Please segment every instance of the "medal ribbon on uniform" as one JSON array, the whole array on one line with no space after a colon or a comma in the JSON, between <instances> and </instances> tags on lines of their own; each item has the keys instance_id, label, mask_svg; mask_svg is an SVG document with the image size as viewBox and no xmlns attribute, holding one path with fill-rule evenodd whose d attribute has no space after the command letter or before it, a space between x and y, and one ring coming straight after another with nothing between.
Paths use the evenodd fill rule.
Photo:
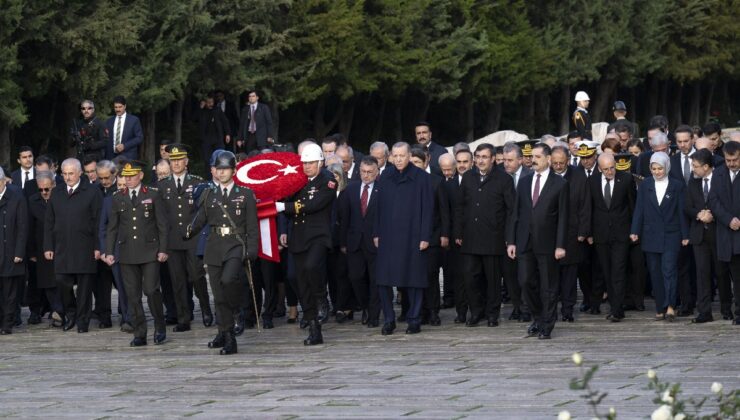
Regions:
<instances>
[{"instance_id":1,"label":"medal ribbon on uniform","mask_svg":"<svg viewBox=\"0 0 740 420\"><path fill-rule=\"evenodd\" d=\"M269 261L280 262L280 257L276 224L277 209L274 201L269 201L257 203L257 213L260 236L258 257L262 258Z\"/></svg>"}]
</instances>

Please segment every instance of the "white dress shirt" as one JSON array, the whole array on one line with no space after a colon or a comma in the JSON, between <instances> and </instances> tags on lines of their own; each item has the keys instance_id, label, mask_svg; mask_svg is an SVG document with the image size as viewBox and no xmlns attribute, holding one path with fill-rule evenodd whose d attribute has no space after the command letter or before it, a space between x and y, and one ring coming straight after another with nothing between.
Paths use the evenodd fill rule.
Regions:
<instances>
[{"instance_id":1,"label":"white dress shirt","mask_svg":"<svg viewBox=\"0 0 740 420\"><path fill-rule=\"evenodd\" d=\"M540 177L540 182L539 186L540 190L539 191L541 196L544 186L550 173L550 169L549 167L540 173L536 172L533 174L533 178L531 188L531 196L533 196L534 195L535 187L537 180L537 176L539 173Z\"/></svg>"},{"instance_id":2,"label":"white dress shirt","mask_svg":"<svg viewBox=\"0 0 740 420\"><path fill-rule=\"evenodd\" d=\"M668 176L667 176L660 180L655 179L655 183L656 197L659 205L661 204L666 192L669 183Z\"/></svg>"}]
</instances>

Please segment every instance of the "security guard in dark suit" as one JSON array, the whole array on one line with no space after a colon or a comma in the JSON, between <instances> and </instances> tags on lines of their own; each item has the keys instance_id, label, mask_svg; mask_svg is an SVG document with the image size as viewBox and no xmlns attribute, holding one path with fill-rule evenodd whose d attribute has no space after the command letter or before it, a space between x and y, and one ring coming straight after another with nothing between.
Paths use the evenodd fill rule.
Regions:
<instances>
[{"instance_id":1,"label":"security guard in dark suit","mask_svg":"<svg viewBox=\"0 0 740 420\"><path fill-rule=\"evenodd\" d=\"M112 265L115 261L114 255L117 243L120 266L125 290L128 299L131 322L134 329L134 339L130 342L131 346L146 346L147 325L142 302L142 291L147 297L148 306L153 317L155 326L154 344L162 344L166 339L166 329L159 275L160 263L167 261L167 234L168 230L165 206L158 190L141 184L144 175L142 171L147 166L141 162L132 161L125 164L120 174L125 178L126 187L114 193L108 222L106 242L106 263Z\"/></svg>"},{"instance_id":2,"label":"security guard in dark suit","mask_svg":"<svg viewBox=\"0 0 740 420\"><path fill-rule=\"evenodd\" d=\"M288 240L288 249L294 257L297 281L304 320L308 320L310 329L308 338L304 340L304 345L314 345L324 343L317 308L326 292L326 266L327 251L332 248L331 217L333 203L336 198L337 182L328 171L322 170L323 156L321 148L315 144L309 144L302 150L301 157L304 172L309 179L308 183L296 194L284 203L277 203L277 209L292 217L292 232Z\"/></svg>"},{"instance_id":3,"label":"security guard in dark suit","mask_svg":"<svg viewBox=\"0 0 740 420\"><path fill-rule=\"evenodd\" d=\"M195 212L194 194L199 184L204 182L201 177L188 173L188 152L185 146L180 144L167 145L172 175L158 182L158 188L161 193L167 212L167 219L169 223L168 248L169 271L177 313L178 322L173 331L178 332L189 331L191 316L189 288L192 283L201 307L204 325L208 326L212 325L213 318L209 302L208 291L203 276L199 276L195 253L198 238L185 239L187 226L193 219Z\"/></svg>"},{"instance_id":4,"label":"security guard in dark suit","mask_svg":"<svg viewBox=\"0 0 740 420\"><path fill-rule=\"evenodd\" d=\"M238 312L246 292L240 280L240 276L247 258L253 260L257 258L258 242L258 228L256 200L251 189L235 185L233 180L236 162L234 154L228 151L222 151L216 159L216 178L218 182L202 193L198 201L198 210L192 223L186 230L187 238L198 234L206 224L210 225L210 231L206 244L204 258L214 296L217 316L219 320L219 334L207 345L211 348L221 348L220 354L224 355L237 353L237 344L234 329L234 313Z\"/></svg>"}]
</instances>

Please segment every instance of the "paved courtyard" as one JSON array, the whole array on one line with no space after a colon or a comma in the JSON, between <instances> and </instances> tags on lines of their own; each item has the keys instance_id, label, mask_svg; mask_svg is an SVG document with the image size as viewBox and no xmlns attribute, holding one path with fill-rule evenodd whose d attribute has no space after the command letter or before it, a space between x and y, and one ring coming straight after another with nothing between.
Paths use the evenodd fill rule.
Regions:
<instances>
[{"instance_id":1,"label":"paved courtyard","mask_svg":"<svg viewBox=\"0 0 740 420\"><path fill-rule=\"evenodd\" d=\"M565 408L578 417L592 417L578 392L567 389L569 380L579 374L571 359L572 352L582 352L586 365L601 364L594 386L609 393L603 407L615 406L621 418L645 418L654 410L651 391L646 391L646 370L653 367L662 379L681 382L687 395L706 396L713 381L723 382L725 389L740 387L740 329L725 321L693 326L686 317L675 323L655 322L649 307L647 312L628 312L626 321L613 325L600 316L580 315L573 324L557 323L552 341L525 338L525 324L503 320L498 328L479 327L471 328L453 324L454 310L442 311L442 327L423 327L422 334L407 337L401 324L395 335L383 337L379 328L369 329L357 322L343 324L329 323L324 326L325 345L305 347L301 344L306 332L277 318L276 328L259 333L249 329L238 339L239 355L221 356L206 346L217 330L203 327L198 313L191 333L168 333L169 342L160 346L151 345L151 321L149 347L129 348L130 336L115 329L98 330L95 322L87 335L53 329L46 324L16 328L13 335L0 337L0 417L89 418L247 418L270 419L316 418L555 418ZM503 314L507 315L511 308L505 305Z\"/></svg>"}]
</instances>

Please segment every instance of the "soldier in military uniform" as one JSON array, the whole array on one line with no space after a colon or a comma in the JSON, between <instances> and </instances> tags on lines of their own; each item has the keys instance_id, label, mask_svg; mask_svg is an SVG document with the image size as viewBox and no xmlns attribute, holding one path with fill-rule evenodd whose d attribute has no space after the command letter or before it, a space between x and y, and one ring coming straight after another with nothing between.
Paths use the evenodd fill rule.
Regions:
<instances>
[{"instance_id":1,"label":"soldier in military uniform","mask_svg":"<svg viewBox=\"0 0 740 420\"><path fill-rule=\"evenodd\" d=\"M109 135L104 123L95 116L95 104L90 100L83 100L80 105L81 118L73 121L73 126L71 129L71 136L72 146L75 147L77 159L82 162L84 157L89 155L94 157L94 161L99 161L103 156L106 143L109 139Z\"/></svg>"},{"instance_id":2,"label":"soldier in military uniform","mask_svg":"<svg viewBox=\"0 0 740 420\"><path fill-rule=\"evenodd\" d=\"M211 287L213 291L219 325L218 335L207 345L211 348L221 348L220 354L224 355L237 353L237 345L234 329L234 314L240 310L245 292L240 276L247 259L253 260L257 258L258 242L258 226L256 204L256 199L252 191L248 188L235 185L233 178L235 172L236 160L234 154L228 151L223 151L217 156L215 164L217 182L201 194L198 201L198 210L191 225L187 227L187 237L196 236L207 223L211 230L206 243L204 261L206 263Z\"/></svg>"},{"instance_id":3,"label":"soldier in military uniform","mask_svg":"<svg viewBox=\"0 0 740 420\"><path fill-rule=\"evenodd\" d=\"M315 345L324 343L317 309L326 292L326 262L328 250L332 247L331 224L331 213L336 194L337 182L329 172L322 170L324 157L321 148L315 144L309 144L302 149L301 156L303 170L310 181L296 194L283 203L276 203L277 209L292 217L292 232L288 240L288 249L294 257L297 282L304 320L308 320L310 329L309 336L304 341L304 345Z\"/></svg>"},{"instance_id":4,"label":"soldier in military uniform","mask_svg":"<svg viewBox=\"0 0 740 420\"><path fill-rule=\"evenodd\" d=\"M113 194L106 236L106 264L113 265L115 261L114 252L118 243L119 261L125 290L129 305L129 313L134 331L134 339L130 342L131 346L143 346L147 344L147 325L142 302L142 291L147 297L147 302L155 323L154 344L162 344L166 339L166 330L159 276L160 263L167 261L167 248L168 231L165 206L158 190L141 184L144 175L142 171L147 165L134 161L125 164L121 172L127 186Z\"/></svg>"},{"instance_id":5,"label":"soldier in military uniform","mask_svg":"<svg viewBox=\"0 0 740 420\"><path fill-rule=\"evenodd\" d=\"M194 285L196 295L199 300L203 317L203 321L206 326L212 325L213 318L209 302L208 291L203 277L199 276L195 253L198 238L185 239L187 226L192 219L195 212L194 193L198 185L204 182L201 177L188 173L188 152L185 146L178 144L167 145L167 151L172 171L171 176L159 181L158 188L162 196L167 212L167 219L169 223L168 246L168 263L169 271L177 314L177 324L172 331L181 332L190 330L191 313L188 290L190 284Z\"/></svg>"},{"instance_id":6,"label":"soldier in military uniform","mask_svg":"<svg viewBox=\"0 0 740 420\"><path fill-rule=\"evenodd\" d=\"M590 99L587 93L583 91L578 91L575 96L577 107L572 116L573 123L576 131L578 131L582 139L592 139L592 129L591 118L587 110L589 105Z\"/></svg>"},{"instance_id":7,"label":"soldier in military uniform","mask_svg":"<svg viewBox=\"0 0 740 420\"><path fill-rule=\"evenodd\" d=\"M533 148L538 142L538 140L525 140L517 143L521 149L522 153L522 166L530 170L532 166L532 152Z\"/></svg>"}]
</instances>

